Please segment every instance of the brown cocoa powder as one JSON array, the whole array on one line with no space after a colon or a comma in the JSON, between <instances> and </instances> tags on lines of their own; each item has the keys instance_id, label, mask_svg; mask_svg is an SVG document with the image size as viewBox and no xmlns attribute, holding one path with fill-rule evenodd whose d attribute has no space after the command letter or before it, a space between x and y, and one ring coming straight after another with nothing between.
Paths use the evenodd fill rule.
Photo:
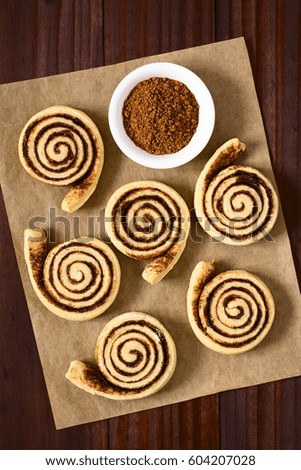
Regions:
<instances>
[{"instance_id":1,"label":"brown cocoa powder","mask_svg":"<svg viewBox=\"0 0 301 470\"><path fill-rule=\"evenodd\" d=\"M149 153L158 155L175 153L187 145L195 132L198 125L199 106L194 95L185 84L179 81L167 78L153 77L152 78L139 82L133 89L125 100L123 107L123 123L126 132L135 144Z\"/></svg>"}]
</instances>

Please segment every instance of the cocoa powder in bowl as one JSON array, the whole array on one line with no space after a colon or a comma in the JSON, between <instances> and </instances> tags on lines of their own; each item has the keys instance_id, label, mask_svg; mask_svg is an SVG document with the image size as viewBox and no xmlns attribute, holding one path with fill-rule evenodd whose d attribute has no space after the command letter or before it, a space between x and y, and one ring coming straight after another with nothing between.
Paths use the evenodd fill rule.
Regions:
<instances>
[{"instance_id":1,"label":"cocoa powder in bowl","mask_svg":"<svg viewBox=\"0 0 301 470\"><path fill-rule=\"evenodd\" d=\"M181 82L173 79L157 77L153 77L146 80L139 82L132 90L124 102L122 113L124 127L127 134L137 146L141 148L150 154L159 155L176 153L188 144L196 130L198 125L199 107L198 103L193 93L189 90L187 86Z\"/></svg>"}]
</instances>

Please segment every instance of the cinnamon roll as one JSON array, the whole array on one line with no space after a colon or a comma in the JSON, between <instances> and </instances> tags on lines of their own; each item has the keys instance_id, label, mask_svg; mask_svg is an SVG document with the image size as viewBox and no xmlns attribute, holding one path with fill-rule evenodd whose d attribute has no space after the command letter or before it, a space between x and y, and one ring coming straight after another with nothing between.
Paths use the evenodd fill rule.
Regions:
<instances>
[{"instance_id":1,"label":"cinnamon roll","mask_svg":"<svg viewBox=\"0 0 301 470\"><path fill-rule=\"evenodd\" d=\"M154 181L140 181L127 184L116 190L109 200L105 212L105 219L106 231L112 242L123 254L135 259L153 259L143 270L143 278L151 284L156 284L172 269L180 257L186 245L190 227L190 219L189 210L184 200L175 190L164 184Z\"/></svg>"},{"instance_id":2,"label":"cinnamon roll","mask_svg":"<svg viewBox=\"0 0 301 470\"><path fill-rule=\"evenodd\" d=\"M65 106L52 106L37 113L27 122L22 131L19 140L19 157L24 168L33 177L45 183L58 186L73 185L62 202L62 209L68 212L74 212L84 204L95 190L102 170L104 158L104 150L101 136L94 122L84 112Z\"/></svg>"},{"instance_id":3,"label":"cinnamon roll","mask_svg":"<svg viewBox=\"0 0 301 470\"><path fill-rule=\"evenodd\" d=\"M127 400L147 397L157 392L164 387L173 375L176 365L176 349L172 337L159 321L149 315L139 312L128 312L115 317L105 325L98 338L96 348L96 358L97 366L89 365L77 360L72 361L65 377L78 387L90 393L117 400Z\"/></svg>"},{"instance_id":4,"label":"cinnamon roll","mask_svg":"<svg viewBox=\"0 0 301 470\"><path fill-rule=\"evenodd\" d=\"M278 213L278 199L275 191L270 181L260 172L256 169L251 167L232 164L247 147L236 138L227 142L218 149L206 164L197 181L194 200L195 209L198 220L204 230L212 237L226 244L233 245L245 245L253 243L265 237L273 227L276 221Z\"/></svg>"},{"instance_id":5,"label":"cinnamon roll","mask_svg":"<svg viewBox=\"0 0 301 470\"><path fill-rule=\"evenodd\" d=\"M230 270L214 276L214 262L205 262L201 261L196 266L191 276L187 297L187 306L189 322L197 338L206 346L216 352L227 354L236 354L245 352L253 348L261 342L270 330L275 316L275 306L271 292L261 279L255 275L243 270Z\"/></svg>"},{"instance_id":6,"label":"cinnamon roll","mask_svg":"<svg viewBox=\"0 0 301 470\"><path fill-rule=\"evenodd\" d=\"M48 310L62 318L69 320L80 321L88 320L96 317L108 309L115 299L119 289L121 276L119 263L113 251L104 243L97 239L74 239L58 245L48 251L47 244L47 235L43 229L26 229L24 236L24 252L30 279L35 293Z\"/></svg>"}]
</instances>

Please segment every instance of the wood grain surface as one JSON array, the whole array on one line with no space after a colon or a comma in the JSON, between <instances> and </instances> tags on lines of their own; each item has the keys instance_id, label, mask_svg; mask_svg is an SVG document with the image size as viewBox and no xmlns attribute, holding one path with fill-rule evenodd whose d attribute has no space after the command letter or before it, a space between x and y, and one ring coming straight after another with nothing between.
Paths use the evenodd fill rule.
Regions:
<instances>
[{"instance_id":1,"label":"wood grain surface","mask_svg":"<svg viewBox=\"0 0 301 470\"><path fill-rule=\"evenodd\" d=\"M115 63L130 59L209 43L241 36L245 37L250 57L271 155L293 252L298 277L301 281L301 197L300 113L301 71L300 66L301 0L56 0L0 0L0 83L6 83ZM0 251L0 378L0 449L301 449L301 377L294 378L219 394L157 409L58 431L55 430L49 402L15 257L4 206L1 198ZM1 154L0 158L10 158Z\"/></svg>"}]
</instances>

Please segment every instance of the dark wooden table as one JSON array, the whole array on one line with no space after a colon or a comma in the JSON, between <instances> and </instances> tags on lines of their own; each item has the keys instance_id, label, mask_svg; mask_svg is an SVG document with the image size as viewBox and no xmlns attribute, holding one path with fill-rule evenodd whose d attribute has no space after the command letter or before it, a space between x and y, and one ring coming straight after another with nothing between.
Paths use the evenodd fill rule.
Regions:
<instances>
[{"instance_id":1,"label":"dark wooden table","mask_svg":"<svg viewBox=\"0 0 301 470\"><path fill-rule=\"evenodd\" d=\"M300 53L301 41L301 2L297 0L56 0L0 0L0 83L6 83L115 63L126 60L242 36L246 39L270 149L299 279L301 275L301 115L300 102L301 82ZM0 249L0 359L1 363L0 376L0 449L301 449L301 377L294 378L215 395L183 403L59 431L55 429L37 350L16 262L4 206L1 200Z\"/></svg>"}]
</instances>

